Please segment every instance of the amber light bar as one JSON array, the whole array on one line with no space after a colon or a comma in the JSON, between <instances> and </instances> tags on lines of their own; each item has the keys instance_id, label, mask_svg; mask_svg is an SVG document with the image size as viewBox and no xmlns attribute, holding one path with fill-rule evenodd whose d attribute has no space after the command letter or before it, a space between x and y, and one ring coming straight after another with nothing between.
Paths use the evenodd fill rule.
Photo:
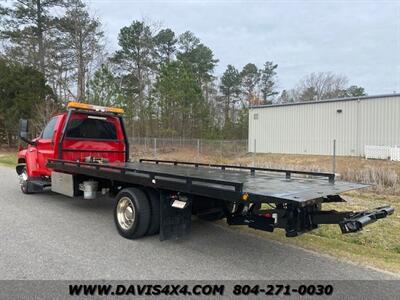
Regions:
<instances>
[{"instance_id":1,"label":"amber light bar","mask_svg":"<svg viewBox=\"0 0 400 300\"><path fill-rule=\"evenodd\" d=\"M69 108L82 109L86 110L90 110L100 112L108 112L112 113L123 114L124 112L125 111L121 108L111 107L107 107L89 104L77 102L69 102L67 106Z\"/></svg>"}]
</instances>

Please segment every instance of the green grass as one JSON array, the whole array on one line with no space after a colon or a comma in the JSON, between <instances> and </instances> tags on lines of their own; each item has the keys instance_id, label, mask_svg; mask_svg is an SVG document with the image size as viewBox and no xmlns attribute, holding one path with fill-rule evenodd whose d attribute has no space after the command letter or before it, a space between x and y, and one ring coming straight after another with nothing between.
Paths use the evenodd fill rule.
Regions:
<instances>
[{"instance_id":1,"label":"green grass","mask_svg":"<svg viewBox=\"0 0 400 300\"><path fill-rule=\"evenodd\" d=\"M12 167L16 166L17 162L17 157L16 153L2 152L4 153L0 153L0 165L2 165Z\"/></svg>"}]
</instances>

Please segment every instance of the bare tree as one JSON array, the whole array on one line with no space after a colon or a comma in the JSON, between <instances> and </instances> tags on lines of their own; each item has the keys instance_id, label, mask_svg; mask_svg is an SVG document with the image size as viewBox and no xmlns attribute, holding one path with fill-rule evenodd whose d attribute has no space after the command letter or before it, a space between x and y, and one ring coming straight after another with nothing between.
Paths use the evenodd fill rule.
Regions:
<instances>
[{"instance_id":1,"label":"bare tree","mask_svg":"<svg viewBox=\"0 0 400 300\"><path fill-rule=\"evenodd\" d=\"M61 106L57 103L51 98L49 96L47 100L46 98L46 105L41 104L35 104L35 105L33 109L34 113L34 118L32 119L33 123L33 128L35 133L39 133L45 126L50 119L52 117L58 113L62 110Z\"/></svg>"},{"instance_id":2,"label":"bare tree","mask_svg":"<svg viewBox=\"0 0 400 300\"><path fill-rule=\"evenodd\" d=\"M320 72L318 73L312 73L303 78L300 82L297 88L298 100L303 101L315 101L332 98L336 98L341 97L346 89L348 82L347 77L342 75L337 75L330 72Z\"/></svg>"}]
</instances>

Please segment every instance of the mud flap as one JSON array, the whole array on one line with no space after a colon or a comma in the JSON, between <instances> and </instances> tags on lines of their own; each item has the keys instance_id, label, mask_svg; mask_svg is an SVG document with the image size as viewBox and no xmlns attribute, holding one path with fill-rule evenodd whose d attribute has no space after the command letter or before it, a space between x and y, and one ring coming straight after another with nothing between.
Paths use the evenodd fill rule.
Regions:
<instances>
[{"instance_id":1,"label":"mud flap","mask_svg":"<svg viewBox=\"0 0 400 300\"><path fill-rule=\"evenodd\" d=\"M190 233L191 227L192 203L191 196L187 197L187 205L183 208L178 208L172 207L173 198L171 197L171 193L164 191L160 191L160 233L159 235L160 241L171 239L176 239Z\"/></svg>"},{"instance_id":2,"label":"mud flap","mask_svg":"<svg viewBox=\"0 0 400 300\"><path fill-rule=\"evenodd\" d=\"M44 191L45 189L46 188L51 186L51 185L50 181L46 180L43 180L39 178L33 178L35 179L28 180L27 183L27 192L30 193L40 193Z\"/></svg>"}]
</instances>

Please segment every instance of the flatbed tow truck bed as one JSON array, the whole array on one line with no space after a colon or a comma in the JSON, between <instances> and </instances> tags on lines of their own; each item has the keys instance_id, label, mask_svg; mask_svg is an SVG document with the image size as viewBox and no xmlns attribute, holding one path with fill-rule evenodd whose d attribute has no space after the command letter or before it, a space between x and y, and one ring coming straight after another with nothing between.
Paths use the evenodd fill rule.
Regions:
<instances>
[{"instance_id":1,"label":"flatbed tow truck bed","mask_svg":"<svg viewBox=\"0 0 400 300\"><path fill-rule=\"evenodd\" d=\"M319 224L339 224L343 233L355 232L361 230L366 225L393 213L393 208L387 206L377 208L371 211L353 212L321 211L321 204L325 202L340 202L344 201L338 194L346 191L368 187L368 185L359 184L335 180L335 174L329 173L274 169L251 167L158 160L142 159L138 162L108 163L88 163L55 159L48 162L48 167L53 170L123 183L128 183L143 187L150 187L162 191L171 191L181 194L200 196L206 199L216 199L244 206L250 212L249 206L264 203L273 204L273 209L250 214L228 214L227 219L229 225L248 225L253 228L272 232L276 228L284 228L288 237L296 236L304 232L317 228ZM184 213L176 213L176 208L170 208L168 193L161 192L160 200L161 204L161 217L160 240L180 236L187 232L190 208Z\"/></svg>"},{"instance_id":2,"label":"flatbed tow truck bed","mask_svg":"<svg viewBox=\"0 0 400 300\"><path fill-rule=\"evenodd\" d=\"M171 161L141 159L140 162L133 162L104 164L71 162L59 160L54 160L49 163L49 167L58 170L97 176L125 181L139 181L143 184L154 187L170 188L184 192L191 190L205 196L215 193L216 196L220 191L230 196L219 195L226 201L236 201L238 196L246 194L258 201L275 203L294 202L302 206L313 203L321 198L335 195L346 191L368 187L366 185L334 180L334 174L328 173L284 170L226 165L207 164ZM232 198L232 192L238 195ZM122 174L123 179L115 173Z\"/></svg>"},{"instance_id":3,"label":"flatbed tow truck bed","mask_svg":"<svg viewBox=\"0 0 400 300\"><path fill-rule=\"evenodd\" d=\"M336 194L355 189L365 188L367 185L358 184L341 181L336 181L329 179L334 177L334 174L327 173L307 172L281 170L261 168L200 164L202 165L192 168L197 164L183 165L177 165L153 164L143 163L147 160L142 160L142 163L135 163L137 164L128 163L128 167L144 171L149 171L166 173L189 177L193 180L197 178L214 179L229 182L239 182L242 186L242 192L255 196L260 200L263 198L275 202L286 202L291 201L303 204L309 203L316 199ZM308 179L304 175L309 177Z\"/></svg>"}]
</instances>

